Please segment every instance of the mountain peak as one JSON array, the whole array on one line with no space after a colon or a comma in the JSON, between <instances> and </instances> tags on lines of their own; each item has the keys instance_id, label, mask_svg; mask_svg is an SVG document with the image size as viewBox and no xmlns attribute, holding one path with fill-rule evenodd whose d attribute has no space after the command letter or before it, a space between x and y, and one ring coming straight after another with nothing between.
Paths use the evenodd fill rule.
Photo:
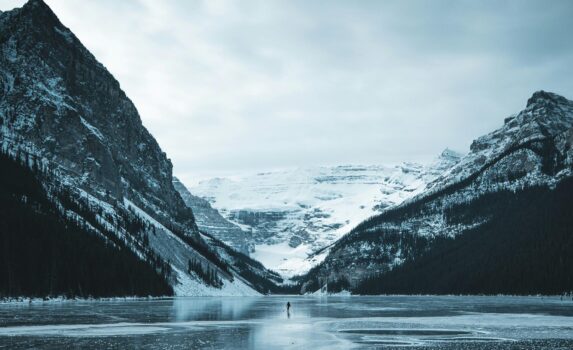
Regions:
<instances>
[{"instance_id":1,"label":"mountain peak","mask_svg":"<svg viewBox=\"0 0 573 350\"><path fill-rule=\"evenodd\" d=\"M537 104L541 103L562 104L569 104L569 101L564 97L557 94L551 92L547 92L543 90L535 91L532 96L528 99L527 103L527 107Z\"/></svg>"},{"instance_id":2,"label":"mountain peak","mask_svg":"<svg viewBox=\"0 0 573 350\"><path fill-rule=\"evenodd\" d=\"M28 0L24 6L46 6L47 8L47 4L42 0Z\"/></svg>"},{"instance_id":3,"label":"mountain peak","mask_svg":"<svg viewBox=\"0 0 573 350\"><path fill-rule=\"evenodd\" d=\"M61 27L62 25L55 13L51 9L43 0L28 0L22 7L19 13L26 18L31 18L32 22L35 26L42 25L46 25L50 27L55 26Z\"/></svg>"},{"instance_id":4,"label":"mountain peak","mask_svg":"<svg viewBox=\"0 0 573 350\"><path fill-rule=\"evenodd\" d=\"M42 0L29 0L23 5L22 9L26 10L43 11L48 11L53 14L53 13L49 6Z\"/></svg>"}]
</instances>

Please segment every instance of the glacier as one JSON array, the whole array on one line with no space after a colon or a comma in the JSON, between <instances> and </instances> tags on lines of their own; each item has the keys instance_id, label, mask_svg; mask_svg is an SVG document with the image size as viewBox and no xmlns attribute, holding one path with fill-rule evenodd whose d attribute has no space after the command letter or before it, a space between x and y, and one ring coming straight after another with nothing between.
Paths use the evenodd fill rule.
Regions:
<instances>
[{"instance_id":1,"label":"glacier","mask_svg":"<svg viewBox=\"0 0 573 350\"><path fill-rule=\"evenodd\" d=\"M394 165L355 165L308 167L280 171L262 172L227 178L214 178L201 181L187 188L190 192L206 200L228 220L250 234L252 248L251 256L260 261L267 267L287 277L303 274L323 260L327 253L325 249L361 222L384 209L401 203L405 200L423 192L428 184L435 180L440 174L455 165L462 155L447 149L429 164L405 163Z\"/></svg>"}]
</instances>

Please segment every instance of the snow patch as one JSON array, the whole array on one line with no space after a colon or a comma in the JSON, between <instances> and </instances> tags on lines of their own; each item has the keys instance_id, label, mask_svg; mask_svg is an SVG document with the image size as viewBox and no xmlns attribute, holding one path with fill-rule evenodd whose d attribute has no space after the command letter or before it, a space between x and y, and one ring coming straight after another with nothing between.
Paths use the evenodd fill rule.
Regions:
<instances>
[{"instance_id":1,"label":"snow patch","mask_svg":"<svg viewBox=\"0 0 573 350\"><path fill-rule=\"evenodd\" d=\"M239 279L237 277L233 282L223 279L223 287L220 289L208 286L190 278L189 275L178 269L173 268L177 275L178 283L174 288L175 294L178 296L258 296L262 295L248 286Z\"/></svg>"},{"instance_id":2,"label":"snow patch","mask_svg":"<svg viewBox=\"0 0 573 350\"><path fill-rule=\"evenodd\" d=\"M104 141L104 137L102 133L94 126L88 122L82 117L80 117L81 123L95 136L101 141Z\"/></svg>"},{"instance_id":3,"label":"snow patch","mask_svg":"<svg viewBox=\"0 0 573 350\"><path fill-rule=\"evenodd\" d=\"M73 38L72 33L68 30L63 30L59 28L56 26L54 26L54 28L55 32L62 36L67 42L71 44L73 42Z\"/></svg>"}]
</instances>

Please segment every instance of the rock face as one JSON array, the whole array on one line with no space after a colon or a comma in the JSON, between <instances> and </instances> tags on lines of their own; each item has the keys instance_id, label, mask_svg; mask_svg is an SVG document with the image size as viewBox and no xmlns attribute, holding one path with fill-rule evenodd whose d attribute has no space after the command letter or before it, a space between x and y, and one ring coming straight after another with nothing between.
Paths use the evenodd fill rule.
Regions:
<instances>
[{"instance_id":1,"label":"rock face","mask_svg":"<svg viewBox=\"0 0 573 350\"><path fill-rule=\"evenodd\" d=\"M473 142L470 152L455 165L427 185L426 191L362 223L332 247L328 256L307 281L330 275L333 271L355 283L372 274L387 271L431 248L436 239L456 236L487 223L495 213L479 214L477 210L464 214L463 219L449 220L452 211L472 203L476 203L487 195L507 191L517 192L536 186L545 186L552 188L563 180L572 177L573 153L572 148L573 102L555 94L541 91L533 94L523 111L506 119L504 125L500 129L479 138Z\"/></svg>"},{"instance_id":2,"label":"rock face","mask_svg":"<svg viewBox=\"0 0 573 350\"><path fill-rule=\"evenodd\" d=\"M113 77L80 42L69 29L63 26L48 6L41 0L31 0L19 9L3 13L0 20L0 68L0 116L2 143L8 147L24 147L58 165L78 186L103 196L107 194L119 199L125 197L148 211L160 221L168 221L175 218L192 234L196 229L191 211L187 209L171 182L172 174L172 164L155 140L143 126L136 108L121 89L119 84Z\"/></svg>"},{"instance_id":3,"label":"rock face","mask_svg":"<svg viewBox=\"0 0 573 350\"><path fill-rule=\"evenodd\" d=\"M426 185L447 169L453 166L460 159L460 155L447 149L433 163L426 165L407 163L394 166L347 166L302 168L288 171L260 173L233 179L215 178L191 187L190 191L207 200L227 219L252 232L249 243L255 246L252 256L270 268L287 276L304 273L320 260L313 253L334 242L363 220L379 212L384 208L395 205L423 191Z\"/></svg>"},{"instance_id":4,"label":"rock face","mask_svg":"<svg viewBox=\"0 0 573 350\"><path fill-rule=\"evenodd\" d=\"M502 127L477 139L471 144L470 153L459 162L455 167L444 173L429 186L429 190L437 190L445 186L462 181L476 173L487 172L482 178L493 183L500 183L515 186L521 182L507 181L525 177L528 184L552 182L554 176L561 170L556 165L565 166L570 161L563 159L551 159L559 156L555 148L564 147L562 138L566 138L571 126L573 115L573 103L563 97L550 92L540 91L534 93L528 101L525 109L519 113L506 118ZM547 164L540 162L543 157L543 150L550 152L546 156ZM494 178L496 174L506 178Z\"/></svg>"},{"instance_id":5,"label":"rock face","mask_svg":"<svg viewBox=\"0 0 573 350\"><path fill-rule=\"evenodd\" d=\"M179 179L174 178L173 183L175 188L179 193L187 206L193 210L197 225L200 231L206 232L232 247L238 251L248 255L253 248L251 233L248 231L244 231L238 226L232 223L226 219L215 209L211 205L208 201L202 198L195 196L189 192L183 183Z\"/></svg>"}]
</instances>

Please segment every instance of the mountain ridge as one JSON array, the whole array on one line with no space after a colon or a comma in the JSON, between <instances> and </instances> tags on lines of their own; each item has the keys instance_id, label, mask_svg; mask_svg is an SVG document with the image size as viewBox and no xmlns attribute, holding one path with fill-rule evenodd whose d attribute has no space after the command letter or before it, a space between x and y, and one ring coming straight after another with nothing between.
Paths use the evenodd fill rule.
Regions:
<instances>
[{"instance_id":1,"label":"mountain ridge","mask_svg":"<svg viewBox=\"0 0 573 350\"><path fill-rule=\"evenodd\" d=\"M432 249L434 242L444 238L454 238L472 230L477 230L489 222L495 213L482 216L468 213L463 221L450 221L445 214L448 210L479 200L487 194L502 191L518 192L533 186L554 187L563 180L572 177L573 155L572 145L573 125L573 102L557 95L536 91L521 112L506 119L502 127L477 139L466 156L429 185L426 191L363 222L352 231L334 244L324 262L300 280L307 284L302 290L317 288L317 278L331 275L332 279L347 278L350 284L359 283L371 273L383 274ZM340 271L338 277L331 271Z\"/></svg>"},{"instance_id":2,"label":"mountain ridge","mask_svg":"<svg viewBox=\"0 0 573 350\"><path fill-rule=\"evenodd\" d=\"M167 207L166 203L175 203L169 209L172 215L187 215L191 229L195 230L191 215L177 212L185 209L168 179L172 173L172 165L160 148L153 136L144 128L134 105L127 97L116 80L63 24L42 0L28 2L14 14L6 11L3 15L3 32L9 32L10 37L3 45L4 53L10 48L17 51L15 60L6 60L2 82L13 82L10 86L11 94L4 94L6 115L19 113L19 124L11 124L12 132L28 141L33 140L31 148L71 172L80 172L86 182L91 180L104 191L109 191L117 197L126 196L131 198L131 193L124 186L124 179L130 182L137 182L154 196L144 198L148 203L132 198L141 205L156 209L158 205L154 197L163 198L161 205ZM16 105L12 99L20 101L27 95L30 99L29 106L22 114L10 107ZM141 168L130 166L136 158ZM161 165L155 169L151 165L154 161ZM40 75L42 80L30 81ZM55 118L45 118L49 113ZM2 132L6 141L8 133ZM10 71L11 65L18 69ZM84 140L79 140L78 135L82 135ZM161 214L161 209L152 211ZM83 152L88 153L88 157L84 157Z\"/></svg>"}]
</instances>

